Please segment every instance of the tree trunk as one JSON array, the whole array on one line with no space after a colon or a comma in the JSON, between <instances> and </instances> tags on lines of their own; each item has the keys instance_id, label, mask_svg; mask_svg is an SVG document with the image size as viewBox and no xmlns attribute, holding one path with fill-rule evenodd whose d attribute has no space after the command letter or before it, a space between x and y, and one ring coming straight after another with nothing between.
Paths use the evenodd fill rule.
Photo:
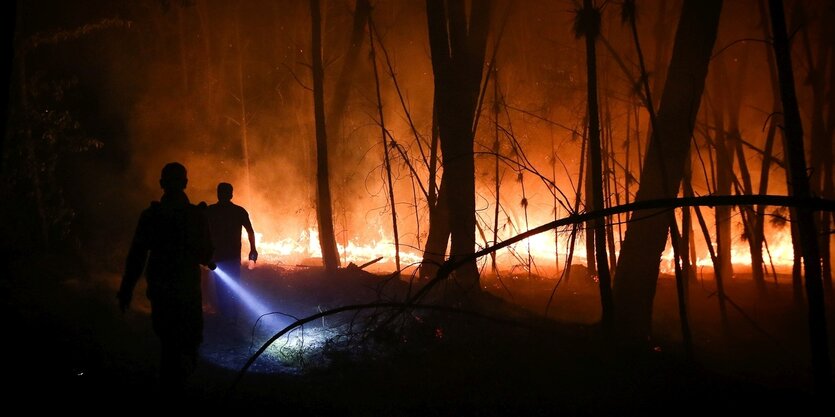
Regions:
<instances>
[{"instance_id":1,"label":"tree trunk","mask_svg":"<svg viewBox=\"0 0 835 417\"><path fill-rule=\"evenodd\" d=\"M500 170L500 153L501 149L500 140L499 112L500 108L497 67L493 65L493 96L494 136L494 140L492 150L494 153L494 191L495 193L493 227L493 237L492 242L494 246L498 242L499 221L500 205L501 181L502 176ZM491 255L491 263L493 272L498 278L499 274L495 251ZM553 158L552 160L552 169L553 167ZM555 203L555 211L556 209L556 201Z\"/></svg>"},{"instance_id":2,"label":"tree trunk","mask_svg":"<svg viewBox=\"0 0 835 417\"><path fill-rule=\"evenodd\" d=\"M817 60L815 59L809 36L809 21L804 17L804 29L800 32L808 70L805 78L806 82L810 87L811 95L810 119L811 129L808 136L810 144L815 151L810 153L809 167L810 171L810 192L817 195L823 195L826 178L827 159L831 160L832 150L832 142L826 132L824 113L826 107L826 79L824 75L833 70L828 68L827 61L831 42L821 39L817 44ZM819 252L823 260L822 276L824 285L831 288L831 272L829 266L829 233L819 233ZM828 222L829 212L815 213L816 229L824 231L829 229L823 223ZM799 3L797 7L801 14L806 14ZM832 107L831 101L828 107Z\"/></svg>"},{"instance_id":3,"label":"tree trunk","mask_svg":"<svg viewBox=\"0 0 835 417\"><path fill-rule=\"evenodd\" d=\"M689 295L689 284L696 281L695 267L697 260L695 249L693 234L694 234L692 223L692 213L690 208L682 208L682 234L680 244L679 252L682 259L682 268L685 278L685 295ZM686 187L692 187L692 160L688 157L685 162L685 169L683 181Z\"/></svg>"},{"instance_id":4,"label":"tree trunk","mask_svg":"<svg viewBox=\"0 0 835 417\"><path fill-rule=\"evenodd\" d=\"M595 256L595 231L594 223L590 221L584 224L584 230L587 265L587 272L591 275L598 275ZM585 173L585 204L586 210L590 210L595 204L593 200L594 196L591 166L591 155L587 153L587 167ZM588 143L589 135L582 139Z\"/></svg>"},{"instance_id":5,"label":"tree trunk","mask_svg":"<svg viewBox=\"0 0 835 417\"><path fill-rule=\"evenodd\" d=\"M440 0L426 0L430 47L435 85L437 119L440 136L440 145L444 160L444 168L442 176L442 188L446 188L448 201L445 208L449 211L449 229L451 237L450 255L452 259L461 258L475 251L475 203L474 124L476 108L480 92L489 18L490 1L472 3L469 20L466 15L466 8L463 0L452 0L446 3ZM477 265L472 259L456 271L456 282L463 291L479 290Z\"/></svg>"},{"instance_id":6,"label":"tree trunk","mask_svg":"<svg viewBox=\"0 0 835 417\"><path fill-rule=\"evenodd\" d=\"M426 279L434 277L439 267L443 262L446 254L449 241L449 212L447 205L446 188L442 177L440 185L436 185L437 169L439 158L438 154L439 142L439 134L437 124L437 114L438 92L435 92L435 98L433 102L433 114L432 137L430 146L429 167L429 174L427 203L429 210L429 229L419 274L421 279Z\"/></svg>"},{"instance_id":7,"label":"tree trunk","mask_svg":"<svg viewBox=\"0 0 835 417\"><path fill-rule=\"evenodd\" d=\"M833 142L835 142L835 67L829 70L830 77L829 84L829 96L827 100L829 106L827 118L827 131L823 142L827 145L823 163L823 171L824 179L822 196L825 198L835 198L835 164L832 159L835 158L835 149L833 149ZM832 240L835 235L831 231L833 223L833 213L823 212L823 217L821 223L821 230L829 233L824 233L823 240L824 246L820 247L823 258L823 272L824 284L829 291L833 292L832 273L832 263L831 254ZM831 65L835 66L835 47L829 49Z\"/></svg>"},{"instance_id":8,"label":"tree trunk","mask_svg":"<svg viewBox=\"0 0 835 417\"><path fill-rule=\"evenodd\" d=\"M392 228L395 250L395 265L398 275L401 269L400 264L399 239L399 234L397 220L396 208L389 151L389 143L385 126L382 98L380 88L380 82L376 59L376 51L374 43L373 32L369 29L369 43L374 76L377 105L383 150L384 167L386 172L387 185L392 217ZM369 27L371 27L370 20L371 18L369 14Z\"/></svg>"},{"instance_id":9,"label":"tree trunk","mask_svg":"<svg viewBox=\"0 0 835 417\"><path fill-rule=\"evenodd\" d=\"M773 44L777 66L780 88L780 92L784 113L784 133L788 146L786 150L788 167L790 172L789 190L792 196L806 198L811 196L809 181L807 174L803 138L803 130L795 90L790 45L787 33L782 0L768 0L774 40ZM831 365L829 355L825 310L821 277L821 261L813 211L805 207L798 207L796 211L798 215L798 226L801 242L809 311L808 315L813 375L816 389L822 394L827 393L831 383Z\"/></svg>"},{"instance_id":10,"label":"tree trunk","mask_svg":"<svg viewBox=\"0 0 835 417\"><path fill-rule=\"evenodd\" d=\"M773 51L769 44L764 44L770 81L773 95L772 115L769 119L769 124L763 149L763 159L761 164L758 194L767 194L769 181L771 163L773 159L774 145L781 110L779 96L779 84L774 64ZM765 237L766 207L762 205L758 205L755 210L754 229L752 234L754 238L752 249L752 269L756 264L755 256L759 256L759 260L762 264L762 254L766 241ZM768 15L766 11L765 0L758 2L762 20L762 26L765 38L771 38L768 21ZM775 271L774 279L777 279Z\"/></svg>"},{"instance_id":11,"label":"tree trunk","mask_svg":"<svg viewBox=\"0 0 835 417\"><path fill-rule=\"evenodd\" d=\"M716 127L713 143L716 154L716 185L715 194L720 195L731 195L733 172L733 150L727 137L724 115L724 84L720 82L720 78L725 75L724 71L718 71L717 75L713 75L715 96L714 101L714 123ZM713 271L725 280L731 279L733 273L731 258L732 234L731 222L732 207L724 206L718 206L714 210L717 246L717 251L719 271ZM718 65L724 70L720 59Z\"/></svg>"},{"instance_id":12,"label":"tree trunk","mask_svg":"<svg viewBox=\"0 0 835 417\"><path fill-rule=\"evenodd\" d=\"M658 123L650 139L635 201L675 197L682 179L684 162L689 156L690 140L704 85L708 65L716 36L722 0L685 0L676 34L672 57L658 114ZM618 264L618 278L614 284L614 301L618 307L615 313L615 325L626 343L645 344L650 333L653 301L662 253L664 249L670 224L668 216L660 215L658 211L634 212L627 230Z\"/></svg>"},{"instance_id":13,"label":"tree trunk","mask_svg":"<svg viewBox=\"0 0 835 417\"><path fill-rule=\"evenodd\" d=\"M762 235L757 235L756 214L753 207L749 206L739 207L742 216L745 233L749 247L751 259L751 267L752 279L756 287L760 294L764 294L766 290L765 283L765 271L764 269ZM743 192L747 195L753 195L753 187L750 174L743 149L741 139L738 131L736 131L735 144L737 159L743 184Z\"/></svg>"},{"instance_id":14,"label":"tree trunk","mask_svg":"<svg viewBox=\"0 0 835 417\"><path fill-rule=\"evenodd\" d=\"M317 218L321 251L325 269L330 272L336 270L340 265L340 261L334 232L328 167L328 148L325 118L323 86L324 82L324 72L322 60L321 29L321 21L319 0L310 0L310 6L312 26L312 66L315 122L317 161Z\"/></svg>"},{"instance_id":15,"label":"tree trunk","mask_svg":"<svg viewBox=\"0 0 835 417\"><path fill-rule=\"evenodd\" d=\"M601 149L599 110L597 92L597 73L595 44L599 29L600 21L600 11L593 6L591 0L584 0L583 9L578 11L582 33L576 33L585 37L586 43L587 77L587 90L589 125L589 147L590 163L589 170L591 182L591 205L590 210L595 211L603 209L603 173ZM614 311L611 289L611 282L606 244L605 220L598 218L591 222L594 239L594 252L599 281L599 287L602 310L602 325L607 331L611 330ZM593 257L589 252L588 257Z\"/></svg>"}]
</instances>

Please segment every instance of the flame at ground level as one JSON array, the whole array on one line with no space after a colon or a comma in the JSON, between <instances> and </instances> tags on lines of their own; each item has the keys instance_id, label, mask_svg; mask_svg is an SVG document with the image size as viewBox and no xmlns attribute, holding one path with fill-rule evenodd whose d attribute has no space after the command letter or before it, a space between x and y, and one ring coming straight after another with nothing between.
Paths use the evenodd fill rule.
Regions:
<instances>
[{"instance_id":1,"label":"flame at ground level","mask_svg":"<svg viewBox=\"0 0 835 417\"><path fill-rule=\"evenodd\" d=\"M498 251L496 255L496 267L504 273L519 275L530 273L546 277L555 277L564 268L568 255L571 237L568 230L542 233ZM271 263L316 265L322 259L318 233L314 227L299 231L294 237L268 237L261 233L256 233L256 241L261 260ZM356 239L349 240L346 244L336 243L343 266L351 263L361 265L379 258L369 269L376 271L394 271L395 253L395 241L380 228L377 239L363 241ZM763 254L766 270L770 271L772 266L780 273L786 272L793 264L793 249L789 230L772 230L767 236ZM408 245L401 242L399 254L403 274L413 273L422 261L422 253L414 244ZM743 239L735 238L731 250L732 263L737 270L750 271L751 261L749 246ZM697 260L693 263L699 268L712 268L713 264L702 239L696 239ZM585 264L587 259L583 232L575 237L572 264ZM666 249L662 254L661 271L665 273L673 273L673 251L668 242ZM490 267L493 261L489 255L480 260L481 267ZM619 235L615 234L615 248L619 250ZM244 250L248 252L248 246L244 245Z\"/></svg>"}]
</instances>

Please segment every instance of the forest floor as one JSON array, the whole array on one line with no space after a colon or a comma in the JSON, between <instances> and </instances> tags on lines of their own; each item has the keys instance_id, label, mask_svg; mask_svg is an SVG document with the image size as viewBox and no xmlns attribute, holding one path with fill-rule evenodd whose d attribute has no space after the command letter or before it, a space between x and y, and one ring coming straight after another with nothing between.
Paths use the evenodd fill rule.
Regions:
<instances>
[{"instance_id":1,"label":"forest floor","mask_svg":"<svg viewBox=\"0 0 835 417\"><path fill-rule=\"evenodd\" d=\"M757 292L748 277L729 280L725 320L721 318L712 278L706 274L690 284L689 308L694 344L694 361L683 354L674 279L660 277L654 313L654 336L648 350L625 355L614 350L598 329L599 299L596 282L579 266L560 284L548 305L557 280L525 276L484 277L485 296L478 302L477 313L412 310L395 320L391 332L368 332L363 324L390 314L391 310L371 310L360 314L344 313L315 321L273 344L233 389L232 385L241 366L271 333L299 318L344 305L403 299L422 285L349 267L330 277L318 269L259 264L256 269L244 272L245 285L266 306L286 314L269 316L253 331L253 316L233 327L219 318L210 303L211 286L206 286L205 333L200 362L179 407L196 411L304 415L618 415L691 414L736 412L805 414L816 405L834 409L834 393L812 394L805 304L796 305L788 277L769 283L764 294ZM114 267L87 268L71 257L53 254L13 260L0 279L4 340L5 406L22 405L31 413L49 410L131 413L171 408L157 402L156 378L159 347L150 325L148 303L139 287L132 310L121 315L114 297L119 278ZM831 336L835 331L831 293L827 301Z\"/></svg>"}]
</instances>

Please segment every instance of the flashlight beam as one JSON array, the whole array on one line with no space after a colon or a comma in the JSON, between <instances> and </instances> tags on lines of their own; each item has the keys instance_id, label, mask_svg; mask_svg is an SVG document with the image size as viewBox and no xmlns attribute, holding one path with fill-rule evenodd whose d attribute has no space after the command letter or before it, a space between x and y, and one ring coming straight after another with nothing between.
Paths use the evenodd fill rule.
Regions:
<instances>
[{"instance_id":1,"label":"flashlight beam","mask_svg":"<svg viewBox=\"0 0 835 417\"><path fill-rule=\"evenodd\" d=\"M216 276L220 278L224 285L234 292L243 305L256 317L266 316L274 311L274 310L263 303L259 300L250 292L244 288L218 266L213 272ZM278 321L277 317L273 317L273 321Z\"/></svg>"}]
</instances>

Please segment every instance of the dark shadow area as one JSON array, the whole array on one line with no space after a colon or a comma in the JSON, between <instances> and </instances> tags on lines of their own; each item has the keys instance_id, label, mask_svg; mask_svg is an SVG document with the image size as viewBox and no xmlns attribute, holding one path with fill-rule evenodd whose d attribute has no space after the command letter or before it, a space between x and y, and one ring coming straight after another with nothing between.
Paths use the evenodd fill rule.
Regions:
<instances>
[{"instance_id":1,"label":"dark shadow area","mask_svg":"<svg viewBox=\"0 0 835 417\"><path fill-rule=\"evenodd\" d=\"M716 314L693 304L698 365L684 362L672 307L658 304L658 341L655 350L622 356L609 349L593 322L596 288L579 266L575 275L558 290L551 309L554 318L566 314L591 317L590 325L544 320L531 314L549 296L553 280L509 279L501 289L489 286L509 299L486 295L481 305L483 315L505 318L526 318L523 326L465 315L413 311L395 332L362 336L368 339L344 349L330 349L314 343L313 334L323 328L336 330L356 317L336 316L306 328L309 350L291 350L283 356L265 354L232 392L230 388L239 367L269 332L256 332L255 345L246 332L231 335L213 311L205 311L206 329L197 371L190 379L182 405L185 409L263 414L278 412L300 415L651 415L725 412L802 414L814 405L804 364L809 358L787 358L754 332L741 316L733 315L733 336L724 342L717 333ZM133 410L155 410L158 405L157 361L159 347L151 329L147 302L138 296L135 310L121 316L114 295L118 280L113 274L101 271L86 277L71 258L56 256L22 260L11 265L12 275L2 281L4 326L12 336L4 346L8 377L15 381L8 397L33 409L112 410L112 402ZM406 295L409 283L348 268L331 277L316 269L265 265L242 273L248 289L281 312L301 317L332 307ZM771 329L796 322L797 317L778 313L769 306L759 303L756 311L748 311L754 320L767 319ZM753 290L750 282L743 281L727 291L742 306L750 306L744 292ZM693 298L703 297L707 305L716 301L710 297L698 295L702 288L695 285ZM671 291L670 280L662 278L659 293Z\"/></svg>"}]
</instances>

